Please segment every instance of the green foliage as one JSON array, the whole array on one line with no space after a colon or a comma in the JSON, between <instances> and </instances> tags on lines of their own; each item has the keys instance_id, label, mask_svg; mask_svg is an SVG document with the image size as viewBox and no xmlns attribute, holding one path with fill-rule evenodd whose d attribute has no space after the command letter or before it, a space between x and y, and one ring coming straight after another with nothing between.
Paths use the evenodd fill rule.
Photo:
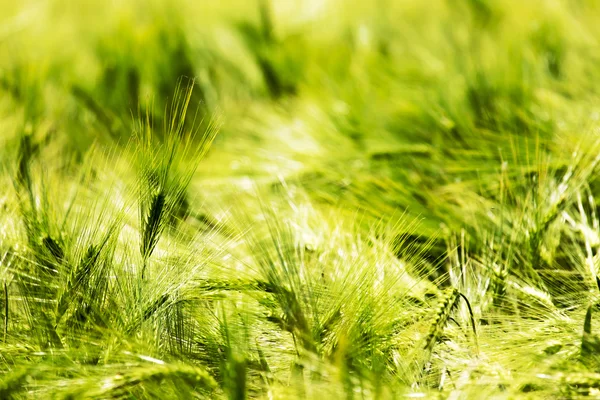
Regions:
<instances>
[{"instance_id":1,"label":"green foliage","mask_svg":"<svg viewBox=\"0 0 600 400\"><path fill-rule=\"evenodd\" d=\"M287 398L597 398L600 388L600 339L594 323L600 302L599 263L600 256L598 103L600 8L592 1L435 0L431 1L245 1L103 2L91 0L77 8L65 0L32 3L9 0L0 5L0 204L0 398L158 398L282 399Z\"/></svg>"}]
</instances>

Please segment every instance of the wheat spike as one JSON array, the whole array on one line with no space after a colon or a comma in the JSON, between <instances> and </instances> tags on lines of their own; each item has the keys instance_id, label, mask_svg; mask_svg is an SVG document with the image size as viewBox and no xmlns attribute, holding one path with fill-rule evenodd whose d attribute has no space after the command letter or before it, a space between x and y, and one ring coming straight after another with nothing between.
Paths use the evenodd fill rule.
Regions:
<instances>
[{"instance_id":1,"label":"wheat spike","mask_svg":"<svg viewBox=\"0 0 600 400\"><path fill-rule=\"evenodd\" d=\"M431 351L441 335L453 309L456 307L459 297L459 292L454 288L450 288L439 301L436 311L425 340L425 350Z\"/></svg>"}]
</instances>

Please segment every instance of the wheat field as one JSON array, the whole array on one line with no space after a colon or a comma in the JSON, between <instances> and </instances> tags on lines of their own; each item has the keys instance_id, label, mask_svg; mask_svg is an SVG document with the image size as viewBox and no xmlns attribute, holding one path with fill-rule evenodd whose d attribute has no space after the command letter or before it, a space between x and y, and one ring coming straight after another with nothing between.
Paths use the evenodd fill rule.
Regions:
<instances>
[{"instance_id":1,"label":"wheat field","mask_svg":"<svg viewBox=\"0 0 600 400\"><path fill-rule=\"evenodd\" d=\"M0 399L563 399L600 397L600 207L600 3L593 0L244 0L200 1L0 0Z\"/></svg>"}]
</instances>

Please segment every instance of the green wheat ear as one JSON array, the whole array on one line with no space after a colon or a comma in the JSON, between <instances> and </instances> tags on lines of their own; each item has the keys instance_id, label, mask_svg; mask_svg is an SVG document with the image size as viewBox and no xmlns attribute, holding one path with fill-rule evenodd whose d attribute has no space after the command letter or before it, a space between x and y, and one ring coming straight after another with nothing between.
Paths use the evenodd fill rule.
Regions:
<instances>
[{"instance_id":1,"label":"green wheat ear","mask_svg":"<svg viewBox=\"0 0 600 400\"><path fill-rule=\"evenodd\" d=\"M459 299L462 298L466 303L470 316L470 320L472 328L476 350L477 354L479 351L477 332L473 312L469 301L467 297L455 288L450 288L441 299L437 307L427 335L426 336L424 349L430 353L441 336L453 310L457 307Z\"/></svg>"},{"instance_id":2,"label":"green wheat ear","mask_svg":"<svg viewBox=\"0 0 600 400\"><path fill-rule=\"evenodd\" d=\"M19 145L18 156L18 166L16 179L18 184L28 190L31 190L32 183L30 167L30 164L32 160L34 151L33 150L31 135L24 133L21 137Z\"/></svg>"},{"instance_id":3,"label":"green wheat ear","mask_svg":"<svg viewBox=\"0 0 600 400\"><path fill-rule=\"evenodd\" d=\"M151 201L147 216L142 227L141 253L144 261L148 260L152 253L164 228L165 222L164 214L166 213L166 195L161 191L161 192L154 194Z\"/></svg>"},{"instance_id":4,"label":"green wheat ear","mask_svg":"<svg viewBox=\"0 0 600 400\"><path fill-rule=\"evenodd\" d=\"M190 127L185 125L194 85L193 81L185 88L179 80L172 102L165 112L168 117L163 127L164 133L162 140L154 133L149 110L136 131L138 159L140 168L140 252L143 263L141 277L145 279L147 265L165 229L173 219L186 213L186 191L199 163L208 150L217 132L217 126L211 123L199 139L198 134L194 121Z\"/></svg>"},{"instance_id":5,"label":"green wheat ear","mask_svg":"<svg viewBox=\"0 0 600 400\"><path fill-rule=\"evenodd\" d=\"M501 305L507 291L508 272L506 266L500 266L498 267L494 267L491 274L490 279L491 280L490 284L493 296L493 304L497 307Z\"/></svg>"},{"instance_id":6,"label":"green wheat ear","mask_svg":"<svg viewBox=\"0 0 600 400\"><path fill-rule=\"evenodd\" d=\"M597 358L600 353L600 338L592 333L592 313L594 306L590 305L587 309L584 321L583 329L583 333L581 341L581 356L583 361L587 361L591 358Z\"/></svg>"},{"instance_id":7,"label":"green wheat ear","mask_svg":"<svg viewBox=\"0 0 600 400\"><path fill-rule=\"evenodd\" d=\"M452 288L447 290L439 302L428 332L426 336L424 349L428 351L432 351L436 343L443 333L444 329L453 309L456 307L459 297L458 289Z\"/></svg>"}]
</instances>

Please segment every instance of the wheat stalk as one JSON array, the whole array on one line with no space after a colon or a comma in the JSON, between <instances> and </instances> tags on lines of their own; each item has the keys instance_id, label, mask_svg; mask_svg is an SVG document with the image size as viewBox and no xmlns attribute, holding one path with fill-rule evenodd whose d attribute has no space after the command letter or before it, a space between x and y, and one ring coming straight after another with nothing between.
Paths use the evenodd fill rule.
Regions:
<instances>
[{"instance_id":1,"label":"wheat stalk","mask_svg":"<svg viewBox=\"0 0 600 400\"><path fill-rule=\"evenodd\" d=\"M6 344L8 331L9 315L9 299L8 286L5 278L3 283L4 305L4 331L3 329L4 337L4 341Z\"/></svg>"}]
</instances>

